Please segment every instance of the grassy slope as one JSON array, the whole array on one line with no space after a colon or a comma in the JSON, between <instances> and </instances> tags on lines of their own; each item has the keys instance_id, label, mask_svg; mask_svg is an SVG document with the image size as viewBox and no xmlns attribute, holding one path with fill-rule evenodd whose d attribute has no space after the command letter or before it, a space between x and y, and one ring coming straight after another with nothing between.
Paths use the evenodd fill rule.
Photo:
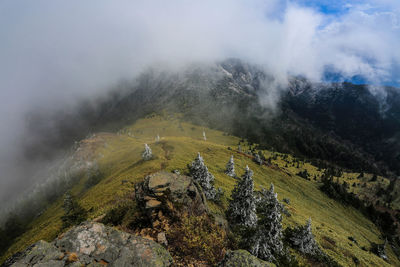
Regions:
<instances>
[{"instance_id":1,"label":"grassy slope","mask_svg":"<svg viewBox=\"0 0 400 267\"><path fill-rule=\"evenodd\" d=\"M280 200L285 197L290 199L289 209L292 215L283 219L284 226L299 224L304 224L307 218L311 217L313 222L313 231L319 244L323 247L325 251L340 263L346 266L353 265L352 257L356 256L364 266L387 266L388 264L372 253L362 250L361 247L370 248L370 242L382 243L378 229L359 212L352 208L346 207L324 195L318 188L318 182L306 180L294 175L290 176L284 172L255 164L248 157L226 149L229 147L236 148L239 138L223 135L222 132L206 129L207 141L202 140L202 127L181 122L175 117L155 117L141 120L123 131L132 134L107 134L101 137L102 142L95 146L93 153L99 164L104 178L100 183L88 190L84 190L85 176L72 190L72 194L76 196L83 207L89 210L90 219L98 217L133 193L133 184L143 179L144 175L163 169L170 171L178 168L182 172L186 172L186 165L193 160L197 152L201 153L210 171L216 178L215 184L226 191L223 201L224 209L227 205L227 199L236 181L223 172L230 155L234 155L237 174L241 176L247 164L254 172L254 179L257 189L274 184ZM5 255L6 257L41 239L52 241L61 231L62 198L51 206L39 217L31 223L31 229L17 240ZM140 159L144 143L148 143L152 148L155 159L145 162ZM223 208L210 203L213 212L223 214ZM389 256L393 265L400 265L389 248ZM320 174L315 167L305 164L310 173ZM287 171L293 174L298 172L297 168L288 166ZM153 140L158 133L161 137L161 142L157 143ZM357 241L358 245L351 242L347 237L353 236ZM274 162L281 166L286 163L278 159ZM265 150L265 154L271 153Z\"/></svg>"},{"instance_id":2,"label":"grassy slope","mask_svg":"<svg viewBox=\"0 0 400 267\"><path fill-rule=\"evenodd\" d=\"M350 185L348 191L356 194L362 199L368 200L372 202L383 198L378 198L375 193L379 187L386 188L389 186L390 180L387 178L381 176L377 176L377 181L371 181L373 174L369 173L365 173L363 177L359 177L360 173L348 172L344 171L340 177L334 177L334 181L341 183L346 182ZM275 160L270 161L279 166L286 171L292 174L296 174L305 169L307 170L310 175L310 179L320 184L322 175L324 170L318 170L318 168L307 162L299 161L299 168L297 168L297 164L294 158L290 155L286 155L287 157L286 162L284 158L284 154L277 153L275 152L265 151L264 154L267 158L275 156L278 158ZM395 202L391 204L393 208L396 209L400 208L400 204ZM315 175L316 180L312 179ZM354 182L356 184L353 186ZM394 190L395 192L399 190Z\"/></svg>"}]
</instances>

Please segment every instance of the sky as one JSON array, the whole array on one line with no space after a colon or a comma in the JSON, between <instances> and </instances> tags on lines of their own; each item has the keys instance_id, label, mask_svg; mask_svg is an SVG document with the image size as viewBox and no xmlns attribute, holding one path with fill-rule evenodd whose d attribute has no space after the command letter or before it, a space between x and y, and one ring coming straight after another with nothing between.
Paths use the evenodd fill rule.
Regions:
<instances>
[{"instance_id":1,"label":"sky","mask_svg":"<svg viewBox=\"0 0 400 267\"><path fill-rule=\"evenodd\" d=\"M322 13L327 14L341 15L345 13L350 10L351 6L356 5L362 5L367 2L365 1L345 1L341 0L333 1L328 0L314 1L300 0L295 2L299 4L299 5L312 8Z\"/></svg>"},{"instance_id":2,"label":"sky","mask_svg":"<svg viewBox=\"0 0 400 267\"><path fill-rule=\"evenodd\" d=\"M32 138L26 124L26 117L34 110L45 110L48 114L61 109L73 109L79 100L94 98L105 93L120 80L133 78L147 67L154 65L166 65L170 68L179 68L190 62L211 62L231 57L236 57L261 66L283 82L291 75L300 75L314 81L349 81L379 85L391 85L400 86L400 0L311 1L299 0L206 0L200 1L178 0L150 0L146 1L128 0L68 0L1 0L0 6L0 200L6 198L16 190L21 190L31 183L34 170L18 160L23 152L20 141ZM54 123L50 120L41 123Z\"/></svg>"},{"instance_id":3,"label":"sky","mask_svg":"<svg viewBox=\"0 0 400 267\"><path fill-rule=\"evenodd\" d=\"M385 0L371 1L358 0L354 1L342 1L344 0L332 1L327 0L315 1L300 0L295 2L302 6L311 8L324 15L329 23L326 25L332 25L351 26L347 24L352 21L355 23L359 22L362 26L367 27L366 31L371 31L371 34L376 34L374 39L372 35L368 42L378 42L381 35L379 33L390 35L383 39L387 44L388 49L394 52L392 58L386 64L386 65L378 77L372 79L365 73L361 72L350 75L345 75L337 70L331 72L328 67L322 78L326 81L338 81L343 80L355 83L384 85L400 87L400 67L398 57L395 51L396 40L400 35L400 16L400 3L396 1ZM381 67L377 64L378 60L371 58L368 53L360 54L360 58L378 71Z\"/></svg>"}]
</instances>

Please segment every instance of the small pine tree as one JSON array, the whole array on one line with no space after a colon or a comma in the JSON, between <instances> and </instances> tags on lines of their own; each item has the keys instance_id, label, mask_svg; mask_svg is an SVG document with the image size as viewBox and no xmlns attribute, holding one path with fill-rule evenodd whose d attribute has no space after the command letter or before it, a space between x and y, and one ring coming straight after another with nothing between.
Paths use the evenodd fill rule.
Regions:
<instances>
[{"instance_id":1,"label":"small pine tree","mask_svg":"<svg viewBox=\"0 0 400 267\"><path fill-rule=\"evenodd\" d=\"M386 254L387 239L384 240L386 241L382 244L380 244L372 243L371 251L381 258L385 260L388 260L388 258Z\"/></svg>"},{"instance_id":2,"label":"small pine tree","mask_svg":"<svg viewBox=\"0 0 400 267\"><path fill-rule=\"evenodd\" d=\"M152 159L153 155L152 157L152 151L150 147L146 144L145 145L145 149L142 154L142 158L147 161L148 160Z\"/></svg>"},{"instance_id":3,"label":"small pine tree","mask_svg":"<svg viewBox=\"0 0 400 267\"><path fill-rule=\"evenodd\" d=\"M317 256L321 254L322 252L315 240L315 239L312 233L311 224L311 218L309 218L306 224L302 226L299 226L290 231L287 238L289 242L294 248L298 249L301 253L312 256Z\"/></svg>"},{"instance_id":4,"label":"small pine tree","mask_svg":"<svg viewBox=\"0 0 400 267\"><path fill-rule=\"evenodd\" d=\"M82 208L76 200L68 193L66 193L64 198L63 207L65 213L61 218L63 225L64 228L69 226L78 224L86 219L87 215L87 214L86 210Z\"/></svg>"},{"instance_id":5,"label":"small pine tree","mask_svg":"<svg viewBox=\"0 0 400 267\"><path fill-rule=\"evenodd\" d=\"M204 161L199 152L196 158L189 167L190 171L190 174L196 182L198 182L202 188L207 199L214 199L216 195L216 191L213 185L214 181L214 177L208 170L208 169L204 163Z\"/></svg>"},{"instance_id":6,"label":"small pine tree","mask_svg":"<svg viewBox=\"0 0 400 267\"><path fill-rule=\"evenodd\" d=\"M236 177L234 166L234 160L233 155L231 155L230 160L228 162L226 166L226 170L225 172L228 176L235 177Z\"/></svg>"},{"instance_id":7,"label":"small pine tree","mask_svg":"<svg viewBox=\"0 0 400 267\"><path fill-rule=\"evenodd\" d=\"M62 206L65 212L65 213L69 213L73 208L73 201L72 196L68 193L66 193L64 197L63 206Z\"/></svg>"},{"instance_id":8,"label":"small pine tree","mask_svg":"<svg viewBox=\"0 0 400 267\"><path fill-rule=\"evenodd\" d=\"M253 173L247 165L245 173L235 186L232 192L231 199L228 209L227 214L229 220L231 224L236 225L241 225L247 227L253 227L257 224L256 205L256 200L253 194L254 187L254 183L252 177Z\"/></svg>"},{"instance_id":9,"label":"small pine tree","mask_svg":"<svg viewBox=\"0 0 400 267\"><path fill-rule=\"evenodd\" d=\"M250 252L254 255L266 261L276 261L276 257L282 254L283 250L282 233L282 217L281 213L285 207L277 200L277 195L274 191L274 187L272 183L269 190L263 189L261 192L259 200L257 204L257 213L259 217L254 235L251 237L249 242L250 246Z\"/></svg>"},{"instance_id":10,"label":"small pine tree","mask_svg":"<svg viewBox=\"0 0 400 267\"><path fill-rule=\"evenodd\" d=\"M262 165L263 163L263 162L259 154L258 153L254 155L254 162L258 163L256 164Z\"/></svg>"}]
</instances>

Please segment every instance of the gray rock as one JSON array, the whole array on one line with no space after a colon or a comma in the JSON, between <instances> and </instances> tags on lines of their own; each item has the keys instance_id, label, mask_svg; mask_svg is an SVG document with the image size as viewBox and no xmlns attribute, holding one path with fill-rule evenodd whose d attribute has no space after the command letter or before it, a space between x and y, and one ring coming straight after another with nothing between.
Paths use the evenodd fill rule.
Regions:
<instances>
[{"instance_id":1,"label":"gray rock","mask_svg":"<svg viewBox=\"0 0 400 267\"><path fill-rule=\"evenodd\" d=\"M168 242L166 236L164 232L160 232L159 234L158 232L157 238L157 242L166 246L168 245Z\"/></svg>"},{"instance_id":2,"label":"gray rock","mask_svg":"<svg viewBox=\"0 0 400 267\"><path fill-rule=\"evenodd\" d=\"M33 265L33 267L61 267L65 266L65 262L56 260L51 260L44 262L40 262L36 264ZM81 266L83 265L76 262L67 266L71 267L76 267Z\"/></svg>"},{"instance_id":3,"label":"gray rock","mask_svg":"<svg viewBox=\"0 0 400 267\"><path fill-rule=\"evenodd\" d=\"M58 251L56 247L50 243L43 241L39 241L26 249L25 253L20 253L14 256L14 259L9 259L5 262L4 266L11 266L15 267L20 266L46 266L42 263L54 263L53 265L47 265L50 266L63 266L64 264L62 260L65 254L59 251ZM58 264L61 263L62 265Z\"/></svg>"},{"instance_id":4,"label":"gray rock","mask_svg":"<svg viewBox=\"0 0 400 267\"><path fill-rule=\"evenodd\" d=\"M150 214L154 214L160 210L179 217L184 213L187 213L191 215L200 215L208 211L204 195L201 188L191 177L165 172L159 172L146 177L143 182L139 183L135 186L135 194L137 202L140 206Z\"/></svg>"},{"instance_id":5,"label":"gray rock","mask_svg":"<svg viewBox=\"0 0 400 267\"><path fill-rule=\"evenodd\" d=\"M51 243L40 241L36 243L23 252L8 260L12 264L6 265L16 267L29 266L40 267L85 266L104 266L104 264L111 266L171 266L173 261L167 250L156 242L122 232L99 223L86 222L73 228Z\"/></svg>"},{"instance_id":6,"label":"gray rock","mask_svg":"<svg viewBox=\"0 0 400 267\"><path fill-rule=\"evenodd\" d=\"M247 251L243 250L237 250L233 251L228 251L225 255L224 259L217 265L220 267L246 267L250 266L255 267L273 267L276 265L275 264L263 261L252 255Z\"/></svg>"}]
</instances>

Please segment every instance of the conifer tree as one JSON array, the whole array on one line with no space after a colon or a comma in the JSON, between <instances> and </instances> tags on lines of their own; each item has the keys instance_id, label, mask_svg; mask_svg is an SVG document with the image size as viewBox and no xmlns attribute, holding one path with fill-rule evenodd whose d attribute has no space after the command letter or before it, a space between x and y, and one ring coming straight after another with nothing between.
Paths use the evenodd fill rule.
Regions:
<instances>
[{"instance_id":1,"label":"conifer tree","mask_svg":"<svg viewBox=\"0 0 400 267\"><path fill-rule=\"evenodd\" d=\"M254 155L254 162L258 163L256 164L262 165L263 163L263 162L259 154L258 153Z\"/></svg>"},{"instance_id":2,"label":"conifer tree","mask_svg":"<svg viewBox=\"0 0 400 267\"><path fill-rule=\"evenodd\" d=\"M385 260L389 260L388 259L386 252L386 247L388 242L386 237L385 239L385 242L383 244L379 244L373 243L372 246L371 250L377 255L381 258Z\"/></svg>"},{"instance_id":3,"label":"conifer tree","mask_svg":"<svg viewBox=\"0 0 400 267\"><path fill-rule=\"evenodd\" d=\"M69 227L69 226L77 224L85 220L87 216L87 211L81 207L77 201L68 193L66 193L64 197L63 207L64 211L65 214L61 217L61 219L63 223L63 227Z\"/></svg>"},{"instance_id":4,"label":"conifer tree","mask_svg":"<svg viewBox=\"0 0 400 267\"><path fill-rule=\"evenodd\" d=\"M282 232L282 217L281 213L285 207L277 200L277 195L274 191L274 187L272 183L269 190L262 189L259 200L257 204L257 210L258 218L256 230L253 236L249 238L250 252L254 255L266 261L276 261L276 256L281 255L283 251Z\"/></svg>"},{"instance_id":5,"label":"conifer tree","mask_svg":"<svg viewBox=\"0 0 400 267\"><path fill-rule=\"evenodd\" d=\"M321 251L313 236L311 226L311 218L309 218L306 224L295 228L289 232L288 240L294 248L297 248L301 253L313 256L315 256L321 253Z\"/></svg>"},{"instance_id":6,"label":"conifer tree","mask_svg":"<svg viewBox=\"0 0 400 267\"><path fill-rule=\"evenodd\" d=\"M253 173L247 165L245 173L235 186L232 192L227 214L229 220L231 224L235 225L239 225L247 227L253 227L257 224L256 205L256 200L253 194L254 186L252 177Z\"/></svg>"},{"instance_id":7,"label":"conifer tree","mask_svg":"<svg viewBox=\"0 0 400 267\"><path fill-rule=\"evenodd\" d=\"M216 191L213 185L214 181L214 176L209 172L207 167L204 163L204 161L200 154L199 152L196 158L191 164L189 167L191 176L192 176L195 181L199 183L202 188L207 199L214 199L216 195Z\"/></svg>"},{"instance_id":8,"label":"conifer tree","mask_svg":"<svg viewBox=\"0 0 400 267\"><path fill-rule=\"evenodd\" d=\"M234 166L234 159L232 154L230 158L230 159L227 164L226 167L225 173L229 176L234 177L236 177Z\"/></svg>"},{"instance_id":9,"label":"conifer tree","mask_svg":"<svg viewBox=\"0 0 400 267\"><path fill-rule=\"evenodd\" d=\"M147 161L148 159L149 161L152 157L152 151L150 147L146 144L145 145L145 149L142 154L142 158Z\"/></svg>"},{"instance_id":10,"label":"conifer tree","mask_svg":"<svg viewBox=\"0 0 400 267\"><path fill-rule=\"evenodd\" d=\"M63 206L63 210L64 208L65 213L70 213L72 211L73 207L73 201L72 196L68 193L66 193L64 197Z\"/></svg>"}]
</instances>

